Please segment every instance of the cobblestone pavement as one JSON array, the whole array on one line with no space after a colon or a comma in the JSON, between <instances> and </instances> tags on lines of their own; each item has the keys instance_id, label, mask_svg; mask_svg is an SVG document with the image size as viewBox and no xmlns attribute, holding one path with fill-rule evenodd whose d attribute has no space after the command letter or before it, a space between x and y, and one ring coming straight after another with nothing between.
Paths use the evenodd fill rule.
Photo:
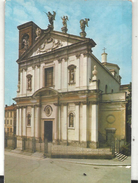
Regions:
<instances>
[{"instance_id":1,"label":"cobblestone pavement","mask_svg":"<svg viewBox=\"0 0 138 183\"><path fill-rule=\"evenodd\" d=\"M5 152L5 183L42 183L60 183L64 182L69 183L78 183L76 182L82 183L86 182L95 183L130 183L131 177L131 166L130 157L126 160L124 162L120 162L116 159L110 160L98 160L92 159L94 160L78 159L57 159L43 158L42 153L30 154L28 153L24 154L20 154L9 152Z\"/></svg>"}]
</instances>

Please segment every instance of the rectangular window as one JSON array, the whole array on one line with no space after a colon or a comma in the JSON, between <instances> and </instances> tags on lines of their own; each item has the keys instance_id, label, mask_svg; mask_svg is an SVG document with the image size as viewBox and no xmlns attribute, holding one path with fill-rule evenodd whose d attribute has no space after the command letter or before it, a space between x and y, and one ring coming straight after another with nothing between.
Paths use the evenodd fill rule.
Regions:
<instances>
[{"instance_id":1,"label":"rectangular window","mask_svg":"<svg viewBox=\"0 0 138 183\"><path fill-rule=\"evenodd\" d=\"M46 69L45 70L45 86L50 87L54 86L53 85L53 67L50 68Z\"/></svg>"},{"instance_id":2,"label":"rectangular window","mask_svg":"<svg viewBox=\"0 0 138 183\"><path fill-rule=\"evenodd\" d=\"M7 112L7 117L9 117L9 112Z\"/></svg>"},{"instance_id":3,"label":"rectangular window","mask_svg":"<svg viewBox=\"0 0 138 183\"><path fill-rule=\"evenodd\" d=\"M9 120L7 120L7 124L9 124Z\"/></svg>"},{"instance_id":4,"label":"rectangular window","mask_svg":"<svg viewBox=\"0 0 138 183\"><path fill-rule=\"evenodd\" d=\"M9 128L7 128L7 132L9 132Z\"/></svg>"},{"instance_id":5,"label":"rectangular window","mask_svg":"<svg viewBox=\"0 0 138 183\"><path fill-rule=\"evenodd\" d=\"M10 128L10 132L12 132L12 128Z\"/></svg>"},{"instance_id":6,"label":"rectangular window","mask_svg":"<svg viewBox=\"0 0 138 183\"><path fill-rule=\"evenodd\" d=\"M10 120L10 125L12 125L12 120Z\"/></svg>"},{"instance_id":7,"label":"rectangular window","mask_svg":"<svg viewBox=\"0 0 138 183\"><path fill-rule=\"evenodd\" d=\"M10 117L12 117L12 110L10 113Z\"/></svg>"}]
</instances>

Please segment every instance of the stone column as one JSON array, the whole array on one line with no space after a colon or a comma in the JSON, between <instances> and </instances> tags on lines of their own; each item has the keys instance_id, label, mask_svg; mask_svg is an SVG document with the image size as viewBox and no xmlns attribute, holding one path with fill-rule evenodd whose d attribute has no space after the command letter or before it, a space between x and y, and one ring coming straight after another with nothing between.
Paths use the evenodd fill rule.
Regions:
<instances>
[{"instance_id":1,"label":"stone column","mask_svg":"<svg viewBox=\"0 0 138 183\"><path fill-rule=\"evenodd\" d=\"M87 139L87 104L83 104L83 137L84 145L86 145Z\"/></svg>"},{"instance_id":2,"label":"stone column","mask_svg":"<svg viewBox=\"0 0 138 183\"><path fill-rule=\"evenodd\" d=\"M87 147L87 105L82 103L80 105L80 135L79 133L80 139L80 143L82 147Z\"/></svg>"},{"instance_id":3,"label":"stone column","mask_svg":"<svg viewBox=\"0 0 138 183\"><path fill-rule=\"evenodd\" d=\"M92 146L93 148L97 148L98 144L98 104L92 104L92 129L91 136Z\"/></svg>"},{"instance_id":4,"label":"stone column","mask_svg":"<svg viewBox=\"0 0 138 183\"><path fill-rule=\"evenodd\" d=\"M34 106L32 106L31 113L31 136L34 137L35 135L35 128L34 115Z\"/></svg>"},{"instance_id":5,"label":"stone column","mask_svg":"<svg viewBox=\"0 0 138 183\"><path fill-rule=\"evenodd\" d=\"M63 118L62 123L63 121L62 126L62 139L65 141L67 141L67 116L68 118L67 109L67 105L64 105L63 108Z\"/></svg>"},{"instance_id":6,"label":"stone column","mask_svg":"<svg viewBox=\"0 0 138 183\"><path fill-rule=\"evenodd\" d=\"M83 120L83 105L84 104L80 103L79 114L79 142L83 141L82 140L82 137L81 136L83 132L83 126L82 128Z\"/></svg>"},{"instance_id":7,"label":"stone column","mask_svg":"<svg viewBox=\"0 0 138 183\"><path fill-rule=\"evenodd\" d=\"M62 141L63 137L62 133L63 134L62 130L63 126L62 128L64 117L64 108L63 104L61 104L60 113L61 111L60 116L60 140Z\"/></svg>"},{"instance_id":8,"label":"stone column","mask_svg":"<svg viewBox=\"0 0 138 183\"><path fill-rule=\"evenodd\" d=\"M19 133L19 108L17 106L16 113L16 134L18 137Z\"/></svg>"},{"instance_id":9,"label":"stone column","mask_svg":"<svg viewBox=\"0 0 138 183\"><path fill-rule=\"evenodd\" d=\"M26 136L26 107L24 107L23 110L23 136Z\"/></svg>"},{"instance_id":10,"label":"stone column","mask_svg":"<svg viewBox=\"0 0 138 183\"><path fill-rule=\"evenodd\" d=\"M61 114L60 110L61 106L59 104L58 109L58 137L60 141L61 137L60 126L60 114Z\"/></svg>"},{"instance_id":11,"label":"stone column","mask_svg":"<svg viewBox=\"0 0 138 183\"><path fill-rule=\"evenodd\" d=\"M36 119L35 132L35 137L38 138L39 138L40 131L39 133L40 130L40 126L39 128L40 124L39 126L40 122L39 120L40 118L40 106L37 106L36 109Z\"/></svg>"}]
</instances>

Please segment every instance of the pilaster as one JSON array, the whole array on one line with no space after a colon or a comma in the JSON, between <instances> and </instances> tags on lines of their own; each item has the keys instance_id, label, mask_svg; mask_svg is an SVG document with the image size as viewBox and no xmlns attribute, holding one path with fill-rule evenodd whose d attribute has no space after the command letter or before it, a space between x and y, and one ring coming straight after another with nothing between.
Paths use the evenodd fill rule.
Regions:
<instances>
[{"instance_id":1,"label":"pilaster","mask_svg":"<svg viewBox=\"0 0 138 183\"><path fill-rule=\"evenodd\" d=\"M35 128L34 115L34 106L32 106L31 111L31 136L34 137L35 135Z\"/></svg>"},{"instance_id":2,"label":"pilaster","mask_svg":"<svg viewBox=\"0 0 138 183\"><path fill-rule=\"evenodd\" d=\"M20 106L19 111L19 136L22 136L22 108Z\"/></svg>"},{"instance_id":3,"label":"pilaster","mask_svg":"<svg viewBox=\"0 0 138 183\"><path fill-rule=\"evenodd\" d=\"M92 124L91 138L91 142L90 147L91 147L95 148L93 147L97 148L98 144L98 104L92 104L92 122L91 126Z\"/></svg>"},{"instance_id":4,"label":"pilaster","mask_svg":"<svg viewBox=\"0 0 138 183\"><path fill-rule=\"evenodd\" d=\"M23 110L23 136L26 136L26 107L24 107Z\"/></svg>"},{"instance_id":5,"label":"pilaster","mask_svg":"<svg viewBox=\"0 0 138 183\"><path fill-rule=\"evenodd\" d=\"M36 106L36 119L35 132L35 137L38 138L39 138L40 134L39 136L40 128L40 121L39 120L40 116L39 118L40 114L40 106Z\"/></svg>"},{"instance_id":6,"label":"pilaster","mask_svg":"<svg viewBox=\"0 0 138 183\"><path fill-rule=\"evenodd\" d=\"M32 66L32 77L33 75L32 80L32 91L34 94L35 88L35 66Z\"/></svg>"},{"instance_id":7,"label":"pilaster","mask_svg":"<svg viewBox=\"0 0 138 183\"><path fill-rule=\"evenodd\" d=\"M61 74L62 70L61 61L59 58L58 63L58 88L60 91L61 87Z\"/></svg>"},{"instance_id":8,"label":"pilaster","mask_svg":"<svg viewBox=\"0 0 138 183\"><path fill-rule=\"evenodd\" d=\"M22 77L23 73L23 69L20 69L20 94L24 93L23 92L23 75Z\"/></svg>"}]
</instances>

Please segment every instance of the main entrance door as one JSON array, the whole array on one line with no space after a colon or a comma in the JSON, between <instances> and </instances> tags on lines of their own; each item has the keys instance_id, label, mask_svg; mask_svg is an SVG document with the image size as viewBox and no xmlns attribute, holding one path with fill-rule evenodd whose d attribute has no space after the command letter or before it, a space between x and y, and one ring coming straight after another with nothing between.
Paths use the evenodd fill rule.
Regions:
<instances>
[{"instance_id":1,"label":"main entrance door","mask_svg":"<svg viewBox=\"0 0 138 183\"><path fill-rule=\"evenodd\" d=\"M47 138L48 142L52 142L52 133L53 129L52 131L53 127L53 122L51 121L44 121L44 138Z\"/></svg>"}]
</instances>

